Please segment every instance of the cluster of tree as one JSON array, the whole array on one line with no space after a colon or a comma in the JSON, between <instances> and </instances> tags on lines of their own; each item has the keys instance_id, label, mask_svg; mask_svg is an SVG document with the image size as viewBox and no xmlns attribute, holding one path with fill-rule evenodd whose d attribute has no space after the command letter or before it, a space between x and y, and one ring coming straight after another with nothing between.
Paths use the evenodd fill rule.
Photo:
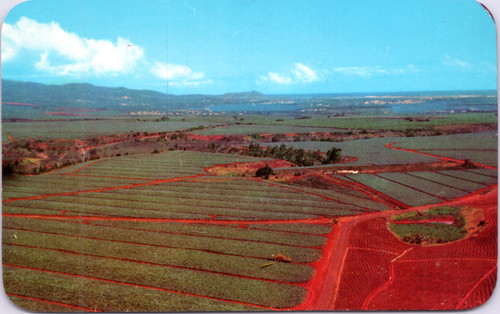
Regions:
<instances>
[{"instance_id":1,"label":"cluster of tree","mask_svg":"<svg viewBox=\"0 0 500 314\"><path fill-rule=\"evenodd\" d=\"M326 156L318 150L318 151L305 150L301 148L297 149L282 144L279 146L270 146L266 148L261 147L258 143L250 144L245 154L256 157L265 157L285 160L300 166L310 166L324 164L329 164L339 162L341 158L341 148L332 147L326 154Z\"/></svg>"}]
</instances>

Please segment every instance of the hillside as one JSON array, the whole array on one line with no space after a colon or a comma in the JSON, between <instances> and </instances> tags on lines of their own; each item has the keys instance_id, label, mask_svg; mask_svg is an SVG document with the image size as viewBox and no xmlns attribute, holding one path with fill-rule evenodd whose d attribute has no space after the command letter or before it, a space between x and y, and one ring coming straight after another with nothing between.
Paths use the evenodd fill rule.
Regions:
<instances>
[{"instance_id":1,"label":"hillside","mask_svg":"<svg viewBox=\"0 0 500 314\"><path fill-rule=\"evenodd\" d=\"M196 109L191 107L198 107L203 104L209 103L218 105L238 103L251 103L265 100L266 96L257 92L230 93L222 95L172 95L150 90L137 90L120 87L115 88L95 86L87 83L58 85L48 85L30 82L23 82L8 80L2 80L2 104L16 103L33 104L50 110L61 107L65 109L72 106L80 111L87 109L114 110L130 110L134 109L151 110L168 110L184 108L189 109Z\"/></svg>"}]
</instances>

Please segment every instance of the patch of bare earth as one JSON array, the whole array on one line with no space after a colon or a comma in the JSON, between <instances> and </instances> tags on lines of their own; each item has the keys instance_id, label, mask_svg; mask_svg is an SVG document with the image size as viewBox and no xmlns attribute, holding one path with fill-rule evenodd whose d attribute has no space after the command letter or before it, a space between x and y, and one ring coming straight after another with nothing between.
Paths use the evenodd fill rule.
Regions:
<instances>
[{"instance_id":1,"label":"patch of bare earth","mask_svg":"<svg viewBox=\"0 0 500 314\"><path fill-rule=\"evenodd\" d=\"M264 167L267 165L272 168L291 167L294 165L289 162L282 160L271 160L269 161L249 162L237 163L218 165L211 167L205 169L205 171L213 174L220 175L226 175L249 176L254 176L256 171L260 168Z\"/></svg>"},{"instance_id":2,"label":"patch of bare earth","mask_svg":"<svg viewBox=\"0 0 500 314\"><path fill-rule=\"evenodd\" d=\"M483 209L474 208L469 206L465 206L461 208L461 214L465 219L465 229L467 232L467 237L475 236L476 235L487 226L487 221Z\"/></svg>"}]
</instances>

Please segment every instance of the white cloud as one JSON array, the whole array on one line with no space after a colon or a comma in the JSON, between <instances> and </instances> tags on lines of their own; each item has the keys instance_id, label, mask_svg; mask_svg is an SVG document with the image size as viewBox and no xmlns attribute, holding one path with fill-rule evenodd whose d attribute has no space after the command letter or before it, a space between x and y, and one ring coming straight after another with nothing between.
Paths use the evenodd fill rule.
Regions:
<instances>
[{"instance_id":1,"label":"white cloud","mask_svg":"<svg viewBox=\"0 0 500 314\"><path fill-rule=\"evenodd\" d=\"M343 67L336 67L332 69L333 72L351 76L357 76L365 78L368 78L375 75L399 75L412 72L419 72L418 68L414 65L411 64L405 67L396 68L392 68L386 69L379 66L365 66Z\"/></svg>"},{"instance_id":2,"label":"white cloud","mask_svg":"<svg viewBox=\"0 0 500 314\"><path fill-rule=\"evenodd\" d=\"M448 56L445 56L442 63L446 66L454 67L467 68L471 68L472 66L471 64L465 61L461 60L457 58L453 58L447 55Z\"/></svg>"},{"instance_id":3,"label":"white cloud","mask_svg":"<svg viewBox=\"0 0 500 314\"><path fill-rule=\"evenodd\" d=\"M205 79L205 74L202 72L195 72L187 66L174 64L170 64L159 62L155 62L151 69L151 73L157 77L164 80L168 80L172 86L193 86L208 85L213 83L210 79Z\"/></svg>"},{"instance_id":4,"label":"white cloud","mask_svg":"<svg viewBox=\"0 0 500 314\"><path fill-rule=\"evenodd\" d=\"M267 79L272 82L279 84L284 84L282 85L290 84L292 83L292 79L289 77L283 77L276 73L271 72L269 73L268 73L267 77L263 79Z\"/></svg>"},{"instance_id":5,"label":"white cloud","mask_svg":"<svg viewBox=\"0 0 500 314\"><path fill-rule=\"evenodd\" d=\"M319 78L315 71L308 67L300 63L295 63L294 66L287 75L281 75L277 73L271 72L264 76L261 76L257 83L259 84L267 82L283 85L295 84L300 83L311 83L315 81L319 80Z\"/></svg>"},{"instance_id":6,"label":"white cloud","mask_svg":"<svg viewBox=\"0 0 500 314\"><path fill-rule=\"evenodd\" d=\"M296 80L300 82L310 83L318 80L318 77L316 73L308 67L300 63L295 63L295 68L291 70Z\"/></svg>"},{"instance_id":7,"label":"white cloud","mask_svg":"<svg viewBox=\"0 0 500 314\"><path fill-rule=\"evenodd\" d=\"M9 61L15 58L20 51L24 49L40 53L40 60L34 65L38 70L47 71L59 75L84 75L88 74L105 75L115 75L129 73L135 68L139 60L143 57L144 49L122 38L118 38L116 43L106 40L100 40L83 38L74 33L66 32L57 22L41 23L25 17L21 17L18 22L13 25L5 23L2 32L3 38L2 47L3 61Z\"/></svg>"}]
</instances>

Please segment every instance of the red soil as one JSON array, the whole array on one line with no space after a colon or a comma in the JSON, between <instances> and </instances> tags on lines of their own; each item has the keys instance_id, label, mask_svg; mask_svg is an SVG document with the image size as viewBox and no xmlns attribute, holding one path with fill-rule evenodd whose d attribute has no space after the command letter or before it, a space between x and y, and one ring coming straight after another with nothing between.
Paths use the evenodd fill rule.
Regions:
<instances>
[{"instance_id":1,"label":"red soil","mask_svg":"<svg viewBox=\"0 0 500 314\"><path fill-rule=\"evenodd\" d=\"M187 133L186 136L193 139L200 140L215 141L223 139L226 136L222 135L202 135L190 133Z\"/></svg>"},{"instance_id":2,"label":"red soil","mask_svg":"<svg viewBox=\"0 0 500 314\"><path fill-rule=\"evenodd\" d=\"M419 260L392 263L392 283L385 289L368 301L365 309L372 310L382 309L387 310L446 310L455 309L466 295L483 279L484 275L492 271L496 266L496 261L466 260L462 259L446 260L437 259L425 261Z\"/></svg>"},{"instance_id":3,"label":"red soil","mask_svg":"<svg viewBox=\"0 0 500 314\"><path fill-rule=\"evenodd\" d=\"M456 242L430 247L423 247L406 244L398 240L384 227L386 223L384 218L394 213L394 211L370 215L360 218L354 218L360 223L353 223L347 246L351 248L370 248L383 251L382 255L394 252L398 255L390 263L390 274L385 283L378 288L357 307L352 304L350 310L430 310L460 309L484 303L490 295L486 294L492 290L493 273L496 268L496 254L497 250L496 233L497 186L484 194L476 194L449 204L457 206L466 205L483 209L488 217L488 225L484 230L477 234ZM376 267L374 258L353 264L346 256L341 262L344 269L355 268L349 272L343 272L338 280L339 284L337 299L359 299L359 289L348 295L349 287L354 286L359 287L357 274L365 271L367 267ZM335 303L331 309L346 309L342 303ZM384 263L379 264L380 269L385 269ZM365 218L372 216L372 220Z\"/></svg>"},{"instance_id":4,"label":"red soil","mask_svg":"<svg viewBox=\"0 0 500 314\"><path fill-rule=\"evenodd\" d=\"M236 163L228 164L217 165L212 167L208 167L204 169L207 172L221 175L230 173L234 173L243 174L241 173L249 174L253 176L258 169L267 165L272 168L292 167L292 163L282 160L275 159L275 160L264 161L254 162Z\"/></svg>"},{"instance_id":5,"label":"red soil","mask_svg":"<svg viewBox=\"0 0 500 314\"><path fill-rule=\"evenodd\" d=\"M342 284L337 291L337 297L334 306L335 310L349 310L362 308L364 300L369 297L372 292L383 285L387 281L389 277L390 262L396 255L382 251L365 249L350 248L347 253L341 275L340 281L350 283L348 284Z\"/></svg>"}]
</instances>

